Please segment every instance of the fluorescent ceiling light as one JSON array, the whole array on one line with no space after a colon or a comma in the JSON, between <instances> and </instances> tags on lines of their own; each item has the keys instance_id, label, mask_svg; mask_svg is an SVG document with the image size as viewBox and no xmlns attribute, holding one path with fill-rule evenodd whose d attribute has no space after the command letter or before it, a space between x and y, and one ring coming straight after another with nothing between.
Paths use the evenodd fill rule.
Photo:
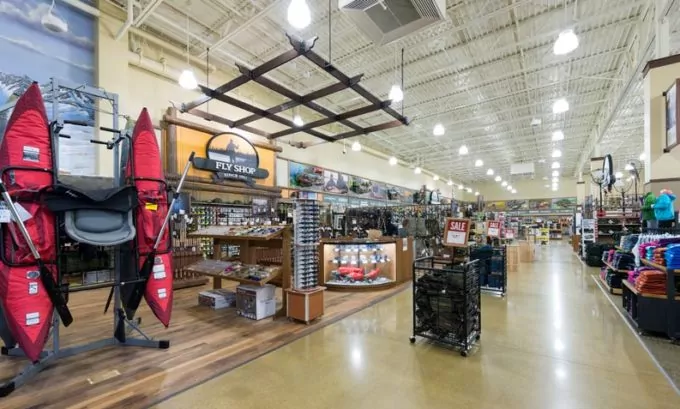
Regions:
<instances>
[{"instance_id":1,"label":"fluorescent ceiling light","mask_svg":"<svg viewBox=\"0 0 680 409\"><path fill-rule=\"evenodd\" d=\"M502 180L501 176L496 176L494 180L497 182L501 182Z\"/></svg>"},{"instance_id":2,"label":"fluorescent ceiling light","mask_svg":"<svg viewBox=\"0 0 680 409\"><path fill-rule=\"evenodd\" d=\"M301 127L304 125L304 122L299 114L296 114L293 119L294 126Z\"/></svg>"},{"instance_id":3,"label":"fluorescent ceiling light","mask_svg":"<svg viewBox=\"0 0 680 409\"><path fill-rule=\"evenodd\" d=\"M505 187L509 184L508 183L507 181L503 181L501 184L501 186Z\"/></svg>"},{"instance_id":4,"label":"fluorescent ceiling light","mask_svg":"<svg viewBox=\"0 0 680 409\"><path fill-rule=\"evenodd\" d=\"M445 130L444 126L440 123L437 123L433 128L433 135L436 136L441 136L445 134Z\"/></svg>"},{"instance_id":5,"label":"fluorescent ceiling light","mask_svg":"<svg viewBox=\"0 0 680 409\"><path fill-rule=\"evenodd\" d=\"M189 69L185 69L187 70L183 70L178 80L179 85L183 88L189 90L193 90L198 88L198 83L195 75L193 71Z\"/></svg>"},{"instance_id":6,"label":"fluorescent ceiling light","mask_svg":"<svg viewBox=\"0 0 680 409\"><path fill-rule=\"evenodd\" d=\"M553 51L555 55L565 55L570 53L577 49L579 45L579 41L578 37L573 30L569 29L560 33L557 39L554 44Z\"/></svg>"},{"instance_id":7,"label":"fluorescent ceiling light","mask_svg":"<svg viewBox=\"0 0 680 409\"><path fill-rule=\"evenodd\" d=\"M438 181L440 179L438 175L434 175L433 178L434 181Z\"/></svg>"},{"instance_id":8,"label":"fluorescent ceiling light","mask_svg":"<svg viewBox=\"0 0 680 409\"><path fill-rule=\"evenodd\" d=\"M556 170L552 172L552 176L554 177L558 177L560 174L560 172ZM546 179L548 178L543 178Z\"/></svg>"},{"instance_id":9,"label":"fluorescent ceiling light","mask_svg":"<svg viewBox=\"0 0 680 409\"><path fill-rule=\"evenodd\" d=\"M453 183L450 179L447 183L448 186L453 186Z\"/></svg>"},{"instance_id":10,"label":"fluorescent ceiling light","mask_svg":"<svg viewBox=\"0 0 680 409\"><path fill-rule=\"evenodd\" d=\"M554 114L559 114L567 112L570 109L569 104L567 100L563 98L560 98L553 103L552 109Z\"/></svg>"},{"instance_id":11,"label":"fluorescent ceiling light","mask_svg":"<svg viewBox=\"0 0 680 409\"><path fill-rule=\"evenodd\" d=\"M479 196L480 194L477 190L475 193L475 196Z\"/></svg>"},{"instance_id":12,"label":"fluorescent ceiling light","mask_svg":"<svg viewBox=\"0 0 680 409\"><path fill-rule=\"evenodd\" d=\"M352 147L351 147L353 151L357 152L361 151L362 147L360 143L357 141L355 141L352 145Z\"/></svg>"},{"instance_id":13,"label":"fluorescent ceiling light","mask_svg":"<svg viewBox=\"0 0 680 409\"><path fill-rule=\"evenodd\" d=\"M459 149L459 155L467 155L469 151L466 145L462 145Z\"/></svg>"},{"instance_id":14,"label":"fluorescent ceiling light","mask_svg":"<svg viewBox=\"0 0 680 409\"><path fill-rule=\"evenodd\" d=\"M475 167L482 167L484 163L481 159L477 159L475 162Z\"/></svg>"},{"instance_id":15,"label":"fluorescent ceiling light","mask_svg":"<svg viewBox=\"0 0 680 409\"><path fill-rule=\"evenodd\" d=\"M619 171L620 172L616 172L615 174L615 176L617 179L621 179L623 177L623 173Z\"/></svg>"},{"instance_id":16,"label":"fluorescent ceiling light","mask_svg":"<svg viewBox=\"0 0 680 409\"><path fill-rule=\"evenodd\" d=\"M416 174L420 174L422 171L423 170L419 167L415 167L414 172Z\"/></svg>"},{"instance_id":17,"label":"fluorescent ceiling light","mask_svg":"<svg viewBox=\"0 0 680 409\"><path fill-rule=\"evenodd\" d=\"M645 161L646 157L645 153L644 152L640 154L639 159L641 161Z\"/></svg>"},{"instance_id":18,"label":"fluorescent ceiling light","mask_svg":"<svg viewBox=\"0 0 680 409\"><path fill-rule=\"evenodd\" d=\"M494 174L494 173L493 169L490 168L488 169L486 174L489 176L493 176Z\"/></svg>"},{"instance_id":19,"label":"fluorescent ceiling light","mask_svg":"<svg viewBox=\"0 0 680 409\"><path fill-rule=\"evenodd\" d=\"M627 163L624 168L626 171L630 171L634 169L634 167L631 163Z\"/></svg>"},{"instance_id":20,"label":"fluorescent ceiling light","mask_svg":"<svg viewBox=\"0 0 680 409\"><path fill-rule=\"evenodd\" d=\"M291 0L291 1L287 10L287 20L294 28L299 29L303 29L307 27L311 22L311 12L305 0Z\"/></svg>"},{"instance_id":21,"label":"fluorescent ceiling light","mask_svg":"<svg viewBox=\"0 0 680 409\"><path fill-rule=\"evenodd\" d=\"M511 192L512 194L516 194L517 192L516 188L515 190L514 188Z\"/></svg>"},{"instance_id":22,"label":"fluorescent ceiling light","mask_svg":"<svg viewBox=\"0 0 680 409\"><path fill-rule=\"evenodd\" d=\"M397 103L403 101L404 95L404 94L401 88L397 85L393 85L390 90L388 98L393 102Z\"/></svg>"},{"instance_id":23,"label":"fluorescent ceiling light","mask_svg":"<svg viewBox=\"0 0 680 409\"><path fill-rule=\"evenodd\" d=\"M396 157L393 156L389 158L389 164L392 166L394 166L398 164L398 161Z\"/></svg>"},{"instance_id":24,"label":"fluorescent ceiling light","mask_svg":"<svg viewBox=\"0 0 680 409\"><path fill-rule=\"evenodd\" d=\"M557 130L552 133L552 141L554 141L555 142L564 140L564 134L561 130Z\"/></svg>"},{"instance_id":25,"label":"fluorescent ceiling light","mask_svg":"<svg viewBox=\"0 0 680 409\"><path fill-rule=\"evenodd\" d=\"M554 151L553 149L552 156L554 158L559 158L563 155L562 154L561 150L557 149L555 149Z\"/></svg>"},{"instance_id":26,"label":"fluorescent ceiling light","mask_svg":"<svg viewBox=\"0 0 680 409\"><path fill-rule=\"evenodd\" d=\"M556 161L552 163L552 169L560 169L560 163Z\"/></svg>"}]
</instances>

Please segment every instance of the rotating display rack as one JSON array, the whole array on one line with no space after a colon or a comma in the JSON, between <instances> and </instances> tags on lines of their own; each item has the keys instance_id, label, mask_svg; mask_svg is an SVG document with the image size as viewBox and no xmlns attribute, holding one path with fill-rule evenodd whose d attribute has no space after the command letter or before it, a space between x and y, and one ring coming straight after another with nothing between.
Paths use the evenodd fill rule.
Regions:
<instances>
[{"instance_id":1,"label":"rotating display rack","mask_svg":"<svg viewBox=\"0 0 680 409\"><path fill-rule=\"evenodd\" d=\"M459 348L462 356L466 357L471 349L481 339L481 307L479 275L480 271L480 262L476 260L462 265L448 266L441 268L432 256L415 260L413 267L413 335L410 339L410 343L415 343L417 337L421 337Z\"/></svg>"}]
</instances>

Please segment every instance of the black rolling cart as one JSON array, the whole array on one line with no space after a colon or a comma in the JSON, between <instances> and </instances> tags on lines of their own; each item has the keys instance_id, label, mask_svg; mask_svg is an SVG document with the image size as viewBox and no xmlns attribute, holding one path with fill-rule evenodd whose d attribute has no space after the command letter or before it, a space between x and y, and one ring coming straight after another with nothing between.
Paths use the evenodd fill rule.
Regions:
<instances>
[{"instance_id":1,"label":"black rolling cart","mask_svg":"<svg viewBox=\"0 0 680 409\"><path fill-rule=\"evenodd\" d=\"M414 262L413 277L413 335L410 339L410 343L415 343L417 337L423 337L447 345L459 348L461 354L464 358L481 337L481 308L479 272L480 263L478 260L458 265L443 265L436 263L433 257L419 258Z\"/></svg>"}]
</instances>

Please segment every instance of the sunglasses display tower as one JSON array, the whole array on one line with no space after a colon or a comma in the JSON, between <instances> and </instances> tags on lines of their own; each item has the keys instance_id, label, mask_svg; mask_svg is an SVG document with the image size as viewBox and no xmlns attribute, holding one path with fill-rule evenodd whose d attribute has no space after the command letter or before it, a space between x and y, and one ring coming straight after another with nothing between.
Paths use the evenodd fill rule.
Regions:
<instances>
[{"instance_id":1,"label":"sunglasses display tower","mask_svg":"<svg viewBox=\"0 0 680 409\"><path fill-rule=\"evenodd\" d=\"M307 324L324 314L324 294L325 288L318 285L319 269L320 209L316 193L298 192L294 210L294 222L293 267L292 287L288 289L287 306L287 315L290 319L303 322Z\"/></svg>"}]
</instances>

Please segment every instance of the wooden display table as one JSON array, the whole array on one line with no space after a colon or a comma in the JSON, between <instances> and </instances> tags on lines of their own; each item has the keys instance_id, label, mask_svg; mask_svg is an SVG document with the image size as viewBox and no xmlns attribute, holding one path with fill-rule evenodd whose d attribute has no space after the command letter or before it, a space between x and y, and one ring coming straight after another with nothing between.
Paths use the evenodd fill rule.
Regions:
<instances>
[{"instance_id":1,"label":"wooden display table","mask_svg":"<svg viewBox=\"0 0 680 409\"><path fill-rule=\"evenodd\" d=\"M276 274L272 274L264 280L249 280L233 276L223 272L227 265L219 263L222 259L222 247L226 245L239 246L239 261L245 265L257 265L257 250L264 248L282 248L282 261L291 260L291 230L289 226L210 226L189 234L190 237L203 238L212 238L214 242L213 260L205 260L194 264L186 269L195 273L213 277L213 289L221 289L223 279L254 285L275 284L280 276L282 289L291 288L291 262L283 262ZM281 315L286 305L287 299L287 292L283 290L283 305L276 315ZM259 234L255 235L246 233L256 229L273 231L268 234Z\"/></svg>"}]
</instances>

